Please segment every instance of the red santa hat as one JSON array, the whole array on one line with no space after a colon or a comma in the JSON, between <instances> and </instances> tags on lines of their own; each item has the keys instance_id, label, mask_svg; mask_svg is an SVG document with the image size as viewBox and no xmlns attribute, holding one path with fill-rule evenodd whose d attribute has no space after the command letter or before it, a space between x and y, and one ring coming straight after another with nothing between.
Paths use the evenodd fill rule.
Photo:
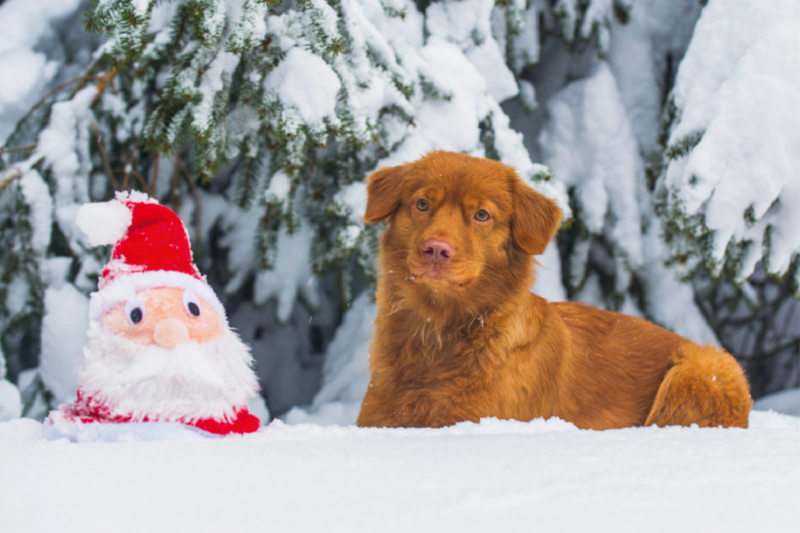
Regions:
<instances>
[{"instance_id":1,"label":"red santa hat","mask_svg":"<svg viewBox=\"0 0 800 533\"><path fill-rule=\"evenodd\" d=\"M92 294L90 305L90 319L98 319L118 305L125 302L141 290L159 287L172 287L191 290L210 304L221 318L226 321L225 310L214 292L194 264L188 234L181 220L174 212L141 192L118 192L116 198L108 202L85 204L79 209L76 222L93 246L114 244L110 259L100 278L97 292Z\"/></svg>"}]
</instances>

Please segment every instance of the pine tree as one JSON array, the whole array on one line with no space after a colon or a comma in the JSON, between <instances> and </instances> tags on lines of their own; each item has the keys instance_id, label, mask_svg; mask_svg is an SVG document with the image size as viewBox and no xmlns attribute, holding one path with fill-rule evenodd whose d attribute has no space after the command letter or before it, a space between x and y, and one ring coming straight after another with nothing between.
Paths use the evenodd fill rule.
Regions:
<instances>
[{"instance_id":1,"label":"pine tree","mask_svg":"<svg viewBox=\"0 0 800 533\"><path fill-rule=\"evenodd\" d=\"M539 89L540 108L529 120L517 112L514 126L526 133L528 149L552 169L555 179L567 186L574 217L568 228L561 231L558 240L566 296L609 309L642 316L701 343L716 340L693 301L693 287L663 265L664 252L645 179L645 165L655 141L662 104L673 83L674 67L683 55L701 8L696 1L640 0L636 2L557 2L538 6L542 44L538 63L522 75Z\"/></svg>"},{"instance_id":2,"label":"pine tree","mask_svg":"<svg viewBox=\"0 0 800 533\"><path fill-rule=\"evenodd\" d=\"M754 396L800 384L800 235L797 231L800 208L800 189L796 175L800 157L785 144L800 140L800 130L796 118L800 105L798 59L785 51L798 47L794 29L800 20L796 4L779 0L759 3L741 0L732 3L711 0L705 8L665 108L657 155L648 171L655 190L655 203L669 250L669 261L686 277L695 277L701 309L725 346L742 359L752 383ZM738 28L743 31L724 31L719 28ZM754 93L770 96L753 99Z\"/></svg>"},{"instance_id":3,"label":"pine tree","mask_svg":"<svg viewBox=\"0 0 800 533\"><path fill-rule=\"evenodd\" d=\"M74 211L84 202L108 199L116 191L134 188L145 191L175 209L188 223L198 264L231 302L231 319L258 353L265 329L282 338L271 320L301 328L300 338L315 334L297 318L319 313L329 339L339 316L324 307L347 308L355 292L374 279L374 256L380 228L363 224L364 177L378 165L417 157L432 148L444 148L497 158L516 166L524 177L549 195L560 197L545 167L533 164L497 100L517 94L517 85L490 30L491 0L448 3L451 15L467 22L466 38L450 34L446 28L424 42L424 17L406 0L308 0L273 3L250 0L180 0L170 1L98 0L85 18L86 30L104 37L99 51L71 93L58 92L34 118L24 117L6 146L35 145L7 160L3 180L4 223L14 229L4 233L2 247L11 254L1 296L3 346L9 354L24 344L13 336L16 327L29 333L42 366L25 396L29 405L67 400L74 378L52 369L75 365L80 355L80 338L65 339L56 362L50 348L51 330L67 318L56 302L68 297L78 308L94 288L107 251L90 248L74 224ZM303 374L304 361L272 371L275 379L265 377L268 399L288 373ZM485 80L495 71L506 77L501 93ZM276 347L273 342L263 360L274 366ZM256 307L275 301L273 311L261 314ZM428 8L428 28L432 27L436 5ZM308 351L294 340L288 350ZM497 65L480 61L495 54ZM518 6L508 5L509 21Z\"/></svg>"}]
</instances>

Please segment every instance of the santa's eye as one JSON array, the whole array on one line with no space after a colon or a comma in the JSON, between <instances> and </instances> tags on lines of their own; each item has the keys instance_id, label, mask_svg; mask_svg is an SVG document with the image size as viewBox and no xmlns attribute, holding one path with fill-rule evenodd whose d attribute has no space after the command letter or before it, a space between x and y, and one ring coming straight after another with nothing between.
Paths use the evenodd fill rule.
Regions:
<instances>
[{"instance_id":1,"label":"santa's eye","mask_svg":"<svg viewBox=\"0 0 800 533\"><path fill-rule=\"evenodd\" d=\"M482 221L487 221L490 217L488 212L482 209L477 211L474 218L479 221L484 222Z\"/></svg>"},{"instance_id":2,"label":"santa's eye","mask_svg":"<svg viewBox=\"0 0 800 533\"><path fill-rule=\"evenodd\" d=\"M195 317L199 316L201 313L199 299L196 294L188 290L183 293L183 303L184 307L189 314Z\"/></svg>"},{"instance_id":3,"label":"santa's eye","mask_svg":"<svg viewBox=\"0 0 800 533\"><path fill-rule=\"evenodd\" d=\"M420 199L416 202L416 206L418 210L423 211L428 211L429 208L429 204L427 200L424 199Z\"/></svg>"},{"instance_id":4,"label":"santa's eye","mask_svg":"<svg viewBox=\"0 0 800 533\"><path fill-rule=\"evenodd\" d=\"M141 322L145 316L145 305L139 298L135 298L127 301L125 308L125 315L131 324L135 325Z\"/></svg>"}]
</instances>

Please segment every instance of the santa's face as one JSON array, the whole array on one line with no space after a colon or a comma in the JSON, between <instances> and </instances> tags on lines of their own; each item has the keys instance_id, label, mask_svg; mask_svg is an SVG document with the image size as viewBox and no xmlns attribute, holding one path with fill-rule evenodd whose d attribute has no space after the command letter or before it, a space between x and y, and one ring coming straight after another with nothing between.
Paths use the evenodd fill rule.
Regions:
<instances>
[{"instance_id":1,"label":"santa's face","mask_svg":"<svg viewBox=\"0 0 800 533\"><path fill-rule=\"evenodd\" d=\"M145 345L155 344L166 349L172 349L181 344L188 342L206 343L220 336L223 331L222 321L210 304L191 291L169 287L160 287L140 291L135 298L107 313L102 319L102 323L112 332L138 344Z\"/></svg>"},{"instance_id":2,"label":"santa's face","mask_svg":"<svg viewBox=\"0 0 800 533\"><path fill-rule=\"evenodd\" d=\"M84 350L86 358L80 385L82 393L111 415L140 420L165 420L182 421L210 418L220 419L230 417L257 393L258 387L249 350L210 305L191 291L164 287L144 290L104 315L100 321L89 326L88 341Z\"/></svg>"}]
</instances>

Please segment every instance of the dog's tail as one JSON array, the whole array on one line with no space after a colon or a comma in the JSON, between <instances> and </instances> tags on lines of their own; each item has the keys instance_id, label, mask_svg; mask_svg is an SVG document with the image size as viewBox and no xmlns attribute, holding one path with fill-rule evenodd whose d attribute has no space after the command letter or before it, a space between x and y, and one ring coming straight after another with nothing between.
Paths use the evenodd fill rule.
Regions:
<instances>
[{"instance_id":1,"label":"dog's tail","mask_svg":"<svg viewBox=\"0 0 800 533\"><path fill-rule=\"evenodd\" d=\"M654 424L661 427L671 425L687 426L694 424L703 427L748 427L748 417L753 402L750 396L749 385L741 367L733 357L725 351L709 345L703 347L687 341L672 356L671 366L657 392L654 403L644 425Z\"/></svg>"}]
</instances>

